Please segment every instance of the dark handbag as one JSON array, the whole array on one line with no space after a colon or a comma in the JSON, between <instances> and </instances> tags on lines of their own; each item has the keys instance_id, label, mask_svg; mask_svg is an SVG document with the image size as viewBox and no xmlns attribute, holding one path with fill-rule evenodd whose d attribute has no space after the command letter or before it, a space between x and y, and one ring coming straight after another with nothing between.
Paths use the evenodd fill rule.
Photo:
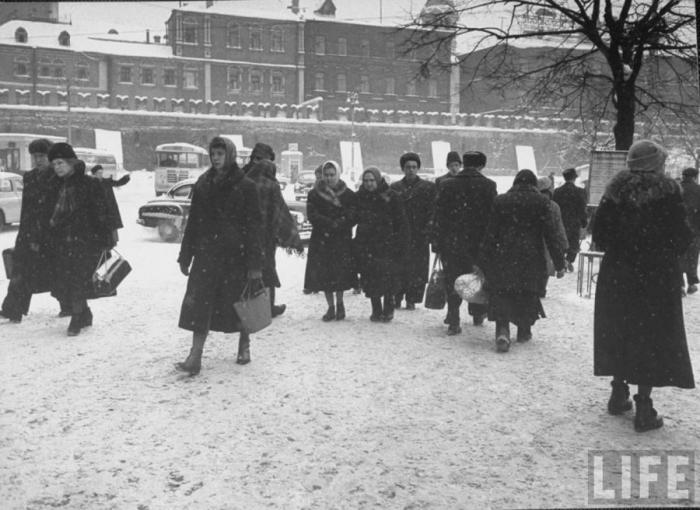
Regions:
<instances>
[{"instance_id":1,"label":"dark handbag","mask_svg":"<svg viewBox=\"0 0 700 510\"><path fill-rule=\"evenodd\" d=\"M116 290L119 285L131 271L131 266L116 250L112 249L109 258L107 249L102 252L98 265L92 277L92 291L87 298L93 299L103 297L110 297L116 295Z\"/></svg>"},{"instance_id":2,"label":"dark handbag","mask_svg":"<svg viewBox=\"0 0 700 510\"><path fill-rule=\"evenodd\" d=\"M242 331L249 333L254 333L263 329L271 324L271 310L270 295L268 289L264 287L261 280L260 287L257 291L253 291L253 286L249 280L245 286L239 301L235 302L233 306L240 320Z\"/></svg>"},{"instance_id":3,"label":"dark handbag","mask_svg":"<svg viewBox=\"0 0 700 510\"><path fill-rule=\"evenodd\" d=\"M8 280L12 278L14 248L8 248L4 250L3 249L2 254L3 262L5 269L5 273Z\"/></svg>"},{"instance_id":4,"label":"dark handbag","mask_svg":"<svg viewBox=\"0 0 700 510\"><path fill-rule=\"evenodd\" d=\"M446 299L445 276L440 259L437 255L434 261L432 272L427 287L424 307L428 309L442 310L446 304Z\"/></svg>"}]
</instances>

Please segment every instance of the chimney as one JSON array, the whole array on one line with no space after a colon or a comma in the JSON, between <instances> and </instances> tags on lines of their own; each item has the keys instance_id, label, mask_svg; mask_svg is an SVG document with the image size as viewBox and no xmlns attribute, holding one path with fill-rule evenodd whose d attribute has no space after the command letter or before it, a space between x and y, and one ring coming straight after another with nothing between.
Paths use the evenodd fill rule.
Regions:
<instances>
[{"instance_id":1,"label":"chimney","mask_svg":"<svg viewBox=\"0 0 700 510\"><path fill-rule=\"evenodd\" d=\"M289 6L288 7L294 14L298 14L300 10L299 5L299 0L292 0L292 4Z\"/></svg>"},{"instance_id":2,"label":"chimney","mask_svg":"<svg viewBox=\"0 0 700 510\"><path fill-rule=\"evenodd\" d=\"M150 31L148 28L146 31L146 43L150 43Z\"/></svg>"},{"instance_id":3,"label":"chimney","mask_svg":"<svg viewBox=\"0 0 700 510\"><path fill-rule=\"evenodd\" d=\"M154 35L154 43L159 44L160 44L161 40L161 36Z\"/></svg>"}]
</instances>

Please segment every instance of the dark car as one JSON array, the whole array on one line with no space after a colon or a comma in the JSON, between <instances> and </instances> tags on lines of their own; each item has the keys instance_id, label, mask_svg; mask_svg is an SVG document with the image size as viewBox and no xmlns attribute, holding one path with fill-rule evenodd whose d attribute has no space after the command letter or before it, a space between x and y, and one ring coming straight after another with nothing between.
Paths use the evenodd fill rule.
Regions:
<instances>
[{"instance_id":1,"label":"dark car","mask_svg":"<svg viewBox=\"0 0 700 510\"><path fill-rule=\"evenodd\" d=\"M183 233L190 210L192 189L197 179L185 179L176 184L164 195L148 202L139 208L137 222L145 227L156 228L161 239L170 242L177 241ZM308 241L311 233L311 225L307 218L305 202L285 200L293 217L296 219L297 225L302 241Z\"/></svg>"},{"instance_id":2,"label":"dark car","mask_svg":"<svg viewBox=\"0 0 700 510\"><path fill-rule=\"evenodd\" d=\"M294 195L297 200L305 200L308 195L308 192L313 188L316 181L315 172L313 171L303 171L298 174L297 181L294 186Z\"/></svg>"}]
</instances>

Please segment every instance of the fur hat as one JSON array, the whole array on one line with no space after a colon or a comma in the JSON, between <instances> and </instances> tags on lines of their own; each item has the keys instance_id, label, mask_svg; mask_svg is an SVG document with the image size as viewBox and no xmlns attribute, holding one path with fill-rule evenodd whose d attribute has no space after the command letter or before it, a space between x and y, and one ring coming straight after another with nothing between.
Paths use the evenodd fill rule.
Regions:
<instances>
[{"instance_id":1,"label":"fur hat","mask_svg":"<svg viewBox=\"0 0 700 510\"><path fill-rule=\"evenodd\" d=\"M578 176L577 172L576 172L575 168L567 168L562 171L562 176L563 176L565 180L572 180L577 178Z\"/></svg>"},{"instance_id":2,"label":"fur hat","mask_svg":"<svg viewBox=\"0 0 700 510\"><path fill-rule=\"evenodd\" d=\"M98 171L103 170L103 169L102 165L99 164L94 166L90 170L93 175L97 173Z\"/></svg>"},{"instance_id":3,"label":"fur hat","mask_svg":"<svg viewBox=\"0 0 700 510\"><path fill-rule=\"evenodd\" d=\"M31 142L28 147L29 154L48 154L49 151L52 145L52 142L43 138L39 138L41 139L36 139Z\"/></svg>"},{"instance_id":4,"label":"fur hat","mask_svg":"<svg viewBox=\"0 0 700 510\"><path fill-rule=\"evenodd\" d=\"M408 161L415 161L420 169L421 165L421 161L419 155L415 153L411 152L407 152L400 157L400 167L403 169L405 165Z\"/></svg>"},{"instance_id":5,"label":"fur hat","mask_svg":"<svg viewBox=\"0 0 700 510\"><path fill-rule=\"evenodd\" d=\"M270 145L262 143L256 143L251 153L251 159L258 157L262 159L266 159L274 162L275 156L274 152Z\"/></svg>"},{"instance_id":6,"label":"fur hat","mask_svg":"<svg viewBox=\"0 0 700 510\"><path fill-rule=\"evenodd\" d=\"M641 140L636 142L629 148L627 156L627 165L630 171L635 172L658 172L662 170L667 156L666 150L660 145L650 140Z\"/></svg>"},{"instance_id":7,"label":"fur hat","mask_svg":"<svg viewBox=\"0 0 700 510\"><path fill-rule=\"evenodd\" d=\"M461 166L462 162L461 157L457 151L451 151L447 154L446 165L449 165L448 166L452 163L459 163Z\"/></svg>"},{"instance_id":8,"label":"fur hat","mask_svg":"<svg viewBox=\"0 0 700 510\"><path fill-rule=\"evenodd\" d=\"M484 153L477 151L468 151L463 154L462 159L463 166L466 168L476 168L485 166L487 159Z\"/></svg>"},{"instance_id":9,"label":"fur hat","mask_svg":"<svg viewBox=\"0 0 700 510\"><path fill-rule=\"evenodd\" d=\"M52 145L48 152L48 158L50 162L56 159L78 159L71 145L63 142L59 142Z\"/></svg>"},{"instance_id":10,"label":"fur hat","mask_svg":"<svg viewBox=\"0 0 700 510\"><path fill-rule=\"evenodd\" d=\"M514 180L513 185L527 185L537 187L538 183L537 177L535 175L531 170L527 169L521 169L516 175Z\"/></svg>"},{"instance_id":11,"label":"fur hat","mask_svg":"<svg viewBox=\"0 0 700 510\"><path fill-rule=\"evenodd\" d=\"M693 167L687 167L682 170L682 177L685 178L693 178L698 177L699 173L698 169Z\"/></svg>"}]
</instances>

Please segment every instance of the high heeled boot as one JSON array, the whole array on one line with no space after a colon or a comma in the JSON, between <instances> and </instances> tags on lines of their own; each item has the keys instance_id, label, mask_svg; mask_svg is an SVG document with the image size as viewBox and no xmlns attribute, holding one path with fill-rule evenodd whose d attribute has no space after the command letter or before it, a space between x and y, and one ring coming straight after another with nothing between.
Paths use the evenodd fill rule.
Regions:
<instances>
[{"instance_id":1,"label":"high heeled boot","mask_svg":"<svg viewBox=\"0 0 700 510\"><path fill-rule=\"evenodd\" d=\"M202 357L203 349L198 349L193 347L190 350L189 354L184 362L180 362L175 365L176 369L187 373L191 376L199 374L201 369L201 361Z\"/></svg>"},{"instance_id":2,"label":"high heeled boot","mask_svg":"<svg viewBox=\"0 0 700 510\"><path fill-rule=\"evenodd\" d=\"M636 413L634 421L634 427L637 432L642 432L657 429L663 426L663 420L653 407L653 402L651 398L637 394L633 397L636 405Z\"/></svg>"},{"instance_id":3,"label":"high heeled boot","mask_svg":"<svg viewBox=\"0 0 700 510\"><path fill-rule=\"evenodd\" d=\"M241 333L239 340L238 351L236 363L242 365L248 364L251 360L250 351L250 337L246 334Z\"/></svg>"},{"instance_id":4,"label":"high heeled boot","mask_svg":"<svg viewBox=\"0 0 700 510\"><path fill-rule=\"evenodd\" d=\"M628 399L630 395L629 386L624 381L615 379L611 381L612 391L608 403L608 412L612 415L618 415L632 409L632 401Z\"/></svg>"}]
</instances>

